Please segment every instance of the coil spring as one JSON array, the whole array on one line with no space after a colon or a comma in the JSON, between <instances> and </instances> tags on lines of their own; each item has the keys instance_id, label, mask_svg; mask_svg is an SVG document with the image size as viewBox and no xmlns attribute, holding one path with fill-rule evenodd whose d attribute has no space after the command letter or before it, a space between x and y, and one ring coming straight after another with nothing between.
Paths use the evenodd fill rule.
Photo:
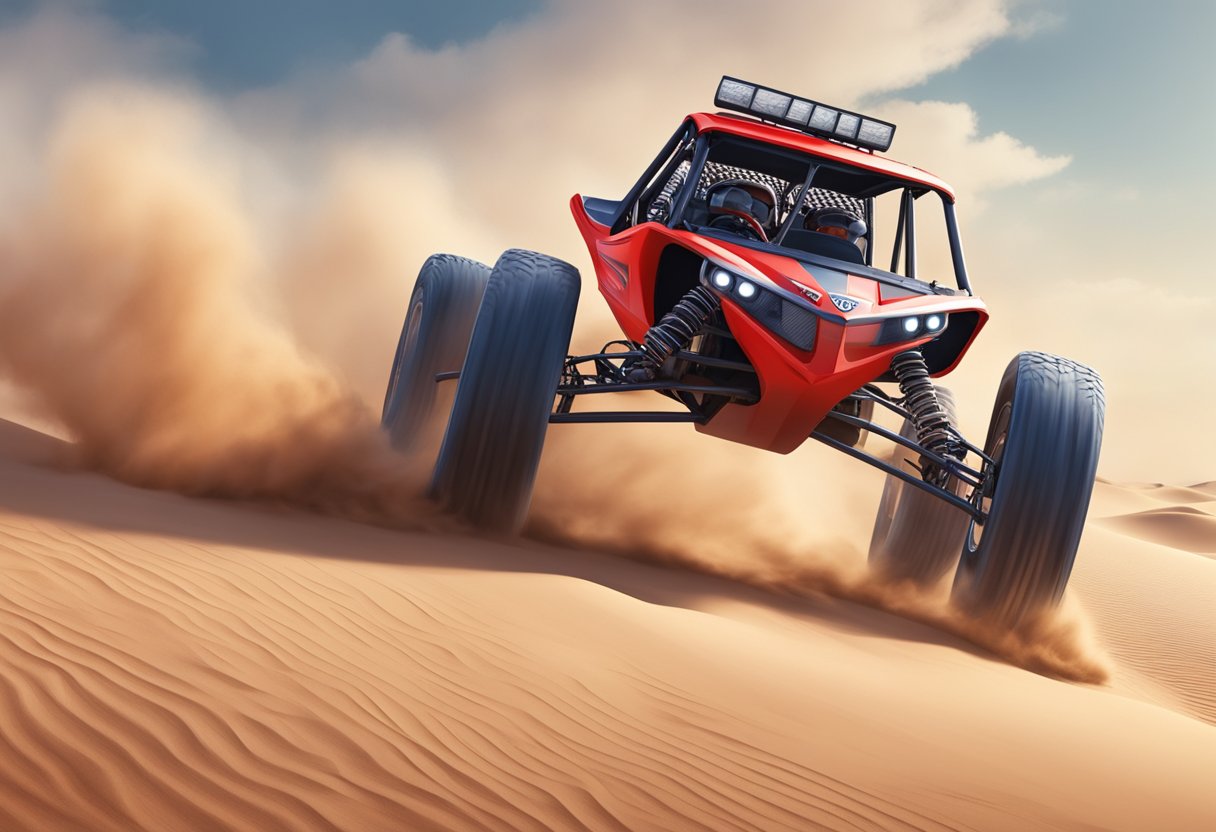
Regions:
<instances>
[{"instance_id":1,"label":"coil spring","mask_svg":"<svg viewBox=\"0 0 1216 832\"><path fill-rule=\"evenodd\" d=\"M653 377L658 368L674 354L689 345L695 337L719 308L719 302L712 292L702 286L695 286L655 325L648 330L640 347L642 354L637 369L649 378Z\"/></svg>"},{"instance_id":2,"label":"coil spring","mask_svg":"<svg viewBox=\"0 0 1216 832\"><path fill-rule=\"evenodd\" d=\"M896 355L892 360L891 369L905 398L905 407L910 412L919 443L925 448L940 455L958 459L962 459L963 451L952 430L950 418L939 400L924 358L920 351L913 349Z\"/></svg>"}]
</instances>

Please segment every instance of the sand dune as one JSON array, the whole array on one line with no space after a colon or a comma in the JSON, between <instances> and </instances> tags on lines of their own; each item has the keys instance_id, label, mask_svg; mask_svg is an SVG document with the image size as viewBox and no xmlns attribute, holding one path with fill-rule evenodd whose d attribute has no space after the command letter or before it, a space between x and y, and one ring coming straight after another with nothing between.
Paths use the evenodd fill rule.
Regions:
<instances>
[{"instance_id":1,"label":"sand dune","mask_svg":"<svg viewBox=\"0 0 1216 832\"><path fill-rule=\"evenodd\" d=\"M1216 491L1216 483L1202 483L1187 487L1169 486L1158 483L1118 485L1100 480L1095 490L1095 502L1090 518L1103 527L1146 542L1200 554L1216 554Z\"/></svg>"},{"instance_id":2,"label":"sand dune","mask_svg":"<svg viewBox=\"0 0 1216 832\"><path fill-rule=\"evenodd\" d=\"M1216 829L1211 773L1216 770L1216 561L1136 539L1109 525L1089 530L1079 562L1075 592L1111 657L1113 676L1104 686L1069 684L1016 668L941 630L842 600L783 597L715 577L537 544L399 532L281 510L142 490L55 466L63 446L33 431L0 422L0 827L6 829L619 829ZM1109 495L1119 510L1145 495L1104 483L1095 514ZM1167 508L1153 520L1160 528L1192 515Z\"/></svg>"},{"instance_id":3,"label":"sand dune","mask_svg":"<svg viewBox=\"0 0 1216 832\"><path fill-rule=\"evenodd\" d=\"M1099 478L1095 488L1095 503L1091 516L1103 517L1182 505L1198 505L1216 500L1216 484L1199 484L1188 487L1170 486L1158 483L1148 484L1135 484L1113 483Z\"/></svg>"},{"instance_id":4,"label":"sand dune","mask_svg":"<svg viewBox=\"0 0 1216 832\"><path fill-rule=\"evenodd\" d=\"M1216 726L1216 610L1211 603L1216 561L1118 534L1108 528L1091 524L1072 584L1098 627L1104 645L1119 667L1112 688L1124 689Z\"/></svg>"},{"instance_id":5,"label":"sand dune","mask_svg":"<svg viewBox=\"0 0 1216 832\"><path fill-rule=\"evenodd\" d=\"M1174 507L1155 509L1103 519L1102 524L1133 537L1191 552L1216 555L1216 516L1200 507L1182 505Z\"/></svg>"}]
</instances>

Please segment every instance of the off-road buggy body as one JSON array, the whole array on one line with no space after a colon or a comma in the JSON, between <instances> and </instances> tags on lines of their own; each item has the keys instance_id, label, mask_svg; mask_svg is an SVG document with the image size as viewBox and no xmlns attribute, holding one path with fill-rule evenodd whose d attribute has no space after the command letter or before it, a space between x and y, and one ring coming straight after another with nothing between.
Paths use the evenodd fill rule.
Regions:
<instances>
[{"instance_id":1,"label":"off-road buggy body","mask_svg":"<svg viewBox=\"0 0 1216 832\"><path fill-rule=\"evenodd\" d=\"M800 445L838 403L869 382L888 380L892 357L912 347L921 347L933 376L952 370L988 317L984 303L964 292L872 267L873 245L865 252L844 240L801 228L793 205L806 183L811 184L802 204L844 203L868 217L871 239L875 226L872 207L875 196L897 190L908 195L903 222L914 226L916 199L933 191L943 196L953 242L957 243L952 194L946 184L921 171L845 145L780 127L732 116L699 114L691 115L655 163L666 168L643 179L621 202L575 197L570 206L593 257L600 290L629 340L643 344L647 331L692 288L702 282L716 291L728 337L711 338L698 352L750 363L751 369L739 372L689 364L667 374L679 377L690 372L747 391L736 397L713 396L691 409L700 416L697 430L785 454ZM759 180L772 185L779 201L779 232L769 243L710 226L704 194L719 181ZM759 290L749 298L713 285L706 272L718 267ZM900 321L937 314L938 329L905 332ZM958 285L967 286L960 247L956 264ZM915 254L904 259L915 276Z\"/></svg>"},{"instance_id":2,"label":"off-road buggy body","mask_svg":"<svg viewBox=\"0 0 1216 832\"><path fill-rule=\"evenodd\" d=\"M570 206L593 259L598 287L626 336L591 355L567 355L581 278L573 266L535 253L509 250L493 268L445 254L430 258L415 286L385 399L384 425L400 448L415 446L434 413L437 383L460 379L432 481L432 497L482 529L511 532L523 524L548 423L613 421L692 422L700 432L786 454L810 436L889 472L873 535L870 560L886 576L931 584L957 564L954 597L972 611L1015 623L1057 602L1069 577L1088 505L1102 432L1104 394L1096 372L1074 362L1040 353L1021 353L1005 372L984 447L968 442L957 430L952 396L930 380L954 369L988 318L987 308L970 290L950 186L933 175L878 155L891 141L895 125L726 77L715 102L745 115L697 113L687 117L629 192L620 201L574 196ZM599 394L652 389L683 407L624 412L584 406ZM806 217L824 207L844 208L864 221L865 234L853 242L806 227ZM945 238L937 274L918 275L918 219L930 212ZM863 449L867 432L895 442L895 455L874 456ZM875 409L902 418L898 432L874 423Z\"/></svg>"}]
</instances>

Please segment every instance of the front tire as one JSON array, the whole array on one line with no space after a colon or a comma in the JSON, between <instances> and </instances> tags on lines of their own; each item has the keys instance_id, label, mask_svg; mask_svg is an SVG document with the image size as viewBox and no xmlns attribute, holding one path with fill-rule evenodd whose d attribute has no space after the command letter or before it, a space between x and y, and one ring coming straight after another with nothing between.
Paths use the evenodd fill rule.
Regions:
<instances>
[{"instance_id":1,"label":"front tire","mask_svg":"<svg viewBox=\"0 0 1216 832\"><path fill-rule=\"evenodd\" d=\"M933 585L956 564L968 527L968 515L948 503L893 476L887 476L875 522L869 553L869 565L886 579L911 580L923 586ZM937 395L953 427L957 426L956 405L950 390L938 386ZM893 464L906 470L904 463L912 457L912 451L898 444ZM915 427L905 419L900 436L916 440ZM960 495L966 487L958 478L951 478L951 490Z\"/></svg>"},{"instance_id":2,"label":"front tire","mask_svg":"<svg viewBox=\"0 0 1216 832\"><path fill-rule=\"evenodd\" d=\"M1084 365L1046 353L1022 352L1011 362L1001 381L984 450L998 464L995 486L983 499L989 516L983 525L972 522L965 540L953 588L954 603L975 615L1012 626L1058 604L1070 576L1092 492L1103 432L1105 405L1103 385L1097 372Z\"/></svg>"},{"instance_id":3,"label":"front tire","mask_svg":"<svg viewBox=\"0 0 1216 832\"><path fill-rule=\"evenodd\" d=\"M438 432L434 425L438 399L436 373L458 371L464 360L475 318L490 275L490 268L482 263L448 254L438 254L429 257L422 267L413 289L387 386L382 413L382 428L388 432L392 446L401 451L414 451L428 434Z\"/></svg>"},{"instance_id":4,"label":"front tire","mask_svg":"<svg viewBox=\"0 0 1216 832\"><path fill-rule=\"evenodd\" d=\"M431 494L442 507L484 531L513 534L522 527L530 502L543 444L572 331L581 282L578 271L568 263L533 252L508 249L494 266L478 313L431 486Z\"/></svg>"}]
</instances>

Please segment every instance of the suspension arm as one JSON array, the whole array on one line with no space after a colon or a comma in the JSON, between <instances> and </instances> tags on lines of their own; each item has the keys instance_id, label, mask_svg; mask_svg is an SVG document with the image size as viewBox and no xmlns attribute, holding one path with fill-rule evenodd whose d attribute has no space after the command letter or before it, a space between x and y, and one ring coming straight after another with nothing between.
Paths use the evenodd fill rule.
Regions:
<instances>
[{"instance_id":1,"label":"suspension arm","mask_svg":"<svg viewBox=\"0 0 1216 832\"><path fill-rule=\"evenodd\" d=\"M644 391L663 391L695 393L726 396L731 398L749 402L758 401L759 396L749 389L727 387L709 384L690 384L666 381L653 381L651 382L640 382L600 383L581 386L569 385L558 386L556 393L560 396L573 396L600 393Z\"/></svg>"},{"instance_id":2,"label":"suspension arm","mask_svg":"<svg viewBox=\"0 0 1216 832\"><path fill-rule=\"evenodd\" d=\"M901 406L901 400L893 399L882 390L871 385L867 385L847 397L852 400L875 402L903 418L912 419L912 414ZM956 440L966 447L968 451L974 453L982 459L985 463L992 464L993 460L978 447L971 443L955 429L954 434ZM917 450L923 450L918 445ZM901 440L901 444L907 444Z\"/></svg>"},{"instance_id":3,"label":"suspension arm","mask_svg":"<svg viewBox=\"0 0 1216 832\"><path fill-rule=\"evenodd\" d=\"M967 484L978 487L982 482L984 474L957 460L942 456L884 427L850 415L832 411L827 414L830 418L875 434L919 453Z\"/></svg>"},{"instance_id":4,"label":"suspension arm","mask_svg":"<svg viewBox=\"0 0 1216 832\"><path fill-rule=\"evenodd\" d=\"M986 520L986 514L966 500L950 492L926 482L918 477L889 464L834 438L813 430L811 437L900 479L904 482L943 500L974 518L981 524Z\"/></svg>"},{"instance_id":5,"label":"suspension arm","mask_svg":"<svg viewBox=\"0 0 1216 832\"><path fill-rule=\"evenodd\" d=\"M752 373L756 373L755 368L749 363L733 361L699 354L685 350L681 350L674 354L677 359L684 360L696 365ZM643 354L638 350L614 352L604 352L568 357L566 361L567 366L602 360L640 358Z\"/></svg>"},{"instance_id":6,"label":"suspension arm","mask_svg":"<svg viewBox=\"0 0 1216 832\"><path fill-rule=\"evenodd\" d=\"M705 418L695 413L667 412L650 412L609 411L605 412L557 412L550 414L549 423L694 423L703 423Z\"/></svg>"}]
</instances>

